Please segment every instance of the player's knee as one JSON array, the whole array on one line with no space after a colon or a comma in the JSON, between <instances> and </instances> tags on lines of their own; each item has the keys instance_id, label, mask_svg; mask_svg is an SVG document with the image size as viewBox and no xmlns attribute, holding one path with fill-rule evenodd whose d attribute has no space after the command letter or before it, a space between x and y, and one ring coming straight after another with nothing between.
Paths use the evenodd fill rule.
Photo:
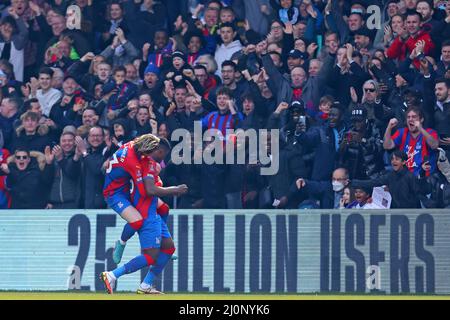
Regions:
<instances>
[{"instance_id":1,"label":"player's knee","mask_svg":"<svg viewBox=\"0 0 450 320\"><path fill-rule=\"evenodd\" d=\"M142 252L146 259L148 265L151 265L155 263L157 259L159 254L159 250L157 249L146 249Z\"/></svg>"},{"instance_id":2,"label":"player's knee","mask_svg":"<svg viewBox=\"0 0 450 320\"><path fill-rule=\"evenodd\" d=\"M148 249L142 250L142 254L145 256L146 256L151 257L155 262L157 258L158 260L159 250L158 248L150 248L152 249ZM147 263L150 261L146 257Z\"/></svg>"},{"instance_id":3,"label":"player's knee","mask_svg":"<svg viewBox=\"0 0 450 320\"><path fill-rule=\"evenodd\" d=\"M140 219L142 220L139 220L132 222L129 223L132 228L136 231L140 230L142 228L144 220Z\"/></svg>"},{"instance_id":4,"label":"player's knee","mask_svg":"<svg viewBox=\"0 0 450 320\"><path fill-rule=\"evenodd\" d=\"M169 210L170 210L169 206L165 203L162 204L162 205L157 208L157 213L160 215L165 215L169 214Z\"/></svg>"},{"instance_id":5,"label":"player's knee","mask_svg":"<svg viewBox=\"0 0 450 320\"><path fill-rule=\"evenodd\" d=\"M167 254L168 255L173 255L176 249L174 246L173 247L165 249L163 249L159 250L163 253Z\"/></svg>"}]
</instances>

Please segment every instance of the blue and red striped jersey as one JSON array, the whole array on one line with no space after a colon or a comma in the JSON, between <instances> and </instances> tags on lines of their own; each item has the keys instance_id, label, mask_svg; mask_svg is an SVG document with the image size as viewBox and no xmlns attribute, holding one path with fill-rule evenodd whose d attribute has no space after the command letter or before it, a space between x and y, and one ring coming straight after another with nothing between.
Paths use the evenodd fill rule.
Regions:
<instances>
[{"instance_id":1,"label":"blue and red striped jersey","mask_svg":"<svg viewBox=\"0 0 450 320\"><path fill-rule=\"evenodd\" d=\"M221 114L217 111L210 113L202 118L202 127L208 129L216 129L220 131L225 138L226 136L226 129L235 129L237 124L231 113ZM243 116L239 111L237 114L239 120L243 121Z\"/></svg>"},{"instance_id":2,"label":"blue and red striped jersey","mask_svg":"<svg viewBox=\"0 0 450 320\"><path fill-rule=\"evenodd\" d=\"M132 141L123 145L113 156L108 169L107 168L103 193L104 197L110 197L117 193L129 195L132 204L141 214L144 219L148 217L151 214L156 214L156 207L154 202L157 198L147 196L147 195L143 181L144 177L148 176L148 157L139 157L134 150Z\"/></svg>"},{"instance_id":3,"label":"blue and red striped jersey","mask_svg":"<svg viewBox=\"0 0 450 320\"><path fill-rule=\"evenodd\" d=\"M425 157L428 157L431 167L430 171L426 172L426 176L433 174L436 170L437 152L433 150L427 145L425 137L421 134L420 134L415 138L412 137L407 127L398 130L391 136L396 146L407 154L408 158L406 165L409 170L416 176L419 176L421 167L424 162ZM438 136L436 131L432 129L425 129L434 139L438 140Z\"/></svg>"}]
</instances>

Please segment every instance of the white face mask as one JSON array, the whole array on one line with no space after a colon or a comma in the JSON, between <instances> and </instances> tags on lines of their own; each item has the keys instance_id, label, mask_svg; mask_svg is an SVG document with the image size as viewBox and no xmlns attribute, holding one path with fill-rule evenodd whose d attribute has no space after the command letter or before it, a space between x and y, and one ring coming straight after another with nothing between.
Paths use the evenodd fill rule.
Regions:
<instances>
[{"instance_id":1,"label":"white face mask","mask_svg":"<svg viewBox=\"0 0 450 320\"><path fill-rule=\"evenodd\" d=\"M345 186L344 185L342 182L334 181L332 181L333 191L335 192L339 192L343 190Z\"/></svg>"}]
</instances>

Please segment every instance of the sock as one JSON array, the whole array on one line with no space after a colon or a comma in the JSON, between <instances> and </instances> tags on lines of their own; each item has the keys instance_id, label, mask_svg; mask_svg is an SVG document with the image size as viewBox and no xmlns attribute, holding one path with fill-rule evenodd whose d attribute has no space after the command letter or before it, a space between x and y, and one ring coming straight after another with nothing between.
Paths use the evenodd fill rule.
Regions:
<instances>
[{"instance_id":1,"label":"sock","mask_svg":"<svg viewBox=\"0 0 450 320\"><path fill-rule=\"evenodd\" d=\"M146 276L143 281L143 288L148 287L145 284L149 286L153 285L154 278L158 276L163 270L169 261L175 250L175 248L170 248L172 249L163 249L161 250L157 259L155 263L150 267L148 272Z\"/></svg>"},{"instance_id":2,"label":"sock","mask_svg":"<svg viewBox=\"0 0 450 320\"><path fill-rule=\"evenodd\" d=\"M166 203L163 203L157 208L157 212L160 216L162 221L164 221L164 223L167 223L167 221L169 213L170 208L169 207Z\"/></svg>"},{"instance_id":3,"label":"sock","mask_svg":"<svg viewBox=\"0 0 450 320\"><path fill-rule=\"evenodd\" d=\"M143 220L139 220L137 221L132 223L128 223L124 226L121 237L121 240L124 242L128 241L136 232L137 231L141 228L143 224Z\"/></svg>"},{"instance_id":4,"label":"sock","mask_svg":"<svg viewBox=\"0 0 450 320\"><path fill-rule=\"evenodd\" d=\"M135 233L136 231L131 227L129 223L127 223L124 227L121 235L121 239L120 240L124 242L128 241Z\"/></svg>"},{"instance_id":5,"label":"sock","mask_svg":"<svg viewBox=\"0 0 450 320\"><path fill-rule=\"evenodd\" d=\"M112 271L113 275L117 279L123 275L133 273L149 265L151 265L155 263L155 261L148 255L144 254L136 257L131 260L127 263L120 267L119 267Z\"/></svg>"}]
</instances>

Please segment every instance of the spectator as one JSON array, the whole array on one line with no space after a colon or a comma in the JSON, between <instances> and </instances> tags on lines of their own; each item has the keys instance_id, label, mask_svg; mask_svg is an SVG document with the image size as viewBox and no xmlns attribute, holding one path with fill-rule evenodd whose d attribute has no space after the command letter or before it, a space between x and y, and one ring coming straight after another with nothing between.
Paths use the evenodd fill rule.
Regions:
<instances>
[{"instance_id":1,"label":"spectator","mask_svg":"<svg viewBox=\"0 0 450 320\"><path fill-rule=\"evenodd\" d=\"M81 165L81 160L74 160L75 154L75 134L69 130L62 133L59 145L55 145L51 151L55 158L54 161L55 177L52 185L49 198L50 208L53 209L75 209L79 207L80 187Z\"/></svg>"},{"instance_id":2,"label":"spectator","mask_svg":"<svg viewBox=\"0 0 450 320\"><path fill-rule=\"evenodd\" d=\"M60 99L62 95L60 91L52 87L52 77L54 73L52 69L47 67L45 67L40 69L39 74L39 79L32 78L30 83L25 87L22 88L24 95L30 98L37 98L42 108L43 114L48 117L50 113L52 106Z\"/></svg>"},{"instance_id":3,"label":"spectator","mask_svg":"<svg viewBox=\"0 0 450 320\"><path fill-rule=\"evenodd\" d=\"M398 59L401 61L405 59L407 51L412 52L414 49L418 41L422 40L425 41L424 52L425 55L428 55L434 50L435 46L428 32L421 28L423 20L421 15L416 11L414 12L408 12L406 16L406 27L404 31L398 36L387 50L386 53L387 57L391 59ZM419 68L419 62L416 58L413 63L416 68Z\"/></svg>"},{"instance_id":4,"label":"spectator","mask_svg":"<svg viewBox=\"0 0 450 320\"><path fill-rule=\"evenodd\" d=\"M51 140L48 134L50 130L46 124L39 125L40 115L32 111L28 111L20 117L21 125L16 129L16 133L13 137L11 149L13 151L19 149L33 151L37 151L43 153L46 147L51 145Z\"/></svg>"},{"instance_id":5,"label":"spectator","mask_svg":"<svg viewBox=\"0 0 450 320\"><path fill-rule=\"evenodd\" d=\"M355 107L351 113L351 125L349 130L344 134L344 138L340 146L339 155L339 165L348 169L350 178L362 179L373 178L377 176L384 170L383 160L383 149L381 133L372 121L368 121L367 116L367 110L363 107Z\"/></svg>"},{"instance_id":6,"label":"spectator","mask_svg":"<svg viewBox=\"0 0 450 320\"><path fill-rule=\"evenodd\" d=\"M318 181L322 181L328 178L336 166L339 146L343 138L343 135L346 130L345 125L342 121L342 111L341 107L337 102L330 108L329 118L322 126L309 128L306 132L306 128L303 124L296 133L296 136L299 142L307 147L315 149L314 165L312 171L311 179Z\"/></svg>"},{"instance_id":7,"label":"spectator","mask_svg":"<svg viewBox=\"0 0 450 320\"><path fill-rule=\"evenodd\" d=\"M76 146L74 159L72 160L77 161L81 159L82 163L81 180L81 194L82 208L89 209L102 209L106 207L102 193L104 181L104 174L102 173L102 169L106 160L105 153L105 138L103 130L99 127L92 127L89 131L87 143L80 137L75 137L75 142Z\"/></svg>"},{"instance_id":8,"label":"spectator","mask_svg":"<svg viewBox=\"0 0 450 320\"><path fill-rule=\"evenodd\" d=\"M3 98L1 102L0 109L0 126L3 136L4 144L3 144L5 148L10 149L13 137L14 137L14 122L19 118L19 114L18 110L21 102L16 99L7 98Z\"/></svg>"},{"instance_id":9,"label":"spectator","mask_svg":"<svg viewBox=\"0 0 450 320\"><path fill-rule=\"evenodd\" d=\"M427 113L432 120L432 125L436 130L439 136L439 141L440 145L446 152L450 152L450 113L449 115L450 107L450 80L442 78L434 80L434 88L433 87L433 82L431 77L427 78L425 77L424 85L425 84L425 105ZM434 89L434 93L431 91Z\"/></svg>"},{"instance_id":10,"label":"spectator","mask_svg":"<svg viewBox=\"0 0 450 320\"><path fill-rule=\"evenodd\" d=\"M362 187L353 185L354 195L354 201L350 203L345 207L348 209L364 209L369 208L371 201L372 188L368 187Z\"/></svg>"},{"instance_id":11,"label":"spectator","mask_svg":"<svg viewBox=\"0 0 450 320\"><path fill-rule=\"evenodd\" d=\"M351 187L345 187L343 193L343 194L340 200L340 204L339 209L345 209L348 205L354 201L355 201L355 195Z\"/></svg>"},{"instance_id":12,"label":"spectator","mask_svg":"<svg viewBox=\"0 0 450 320\"><path fill-rule=\"evenodd\" d=\"M290 195L300 192L304 193L305 198L311 197L312 198L320 201L321 207L323 209L336 209L340 207L341 198L343 197L345 187L349 184L349 178L347 170L343 168L339 168L333 171L331 183L327 181L317 181L300 178L295 181L291 188Z\"/></svg>"},{"instance_id":13,"label":"spectator","mask_svg":"<svg viewBox=\"0 0 450 320\"><path fill-rule=\"evenodd\" d=\"M233 54L241 50L242 46L241 42L237 38L235 41L236 33L236 28L234 24L230 23L223 23L220 27L219 31L222 44L216 48L215 55L215 59L218 65L222 66L223 62L232 58ZM219 71L217 75L221 76L221 71Z\"/></svg>"},{"instance_id":14,"label":"spectator","mask_svg":"<svg viewBox=\"0 0 450 320\"><path fill-rule=\"evenodd\" d=\"M126 39L124 32L121 28L117 28L115 32L116 35L113 39L112 43L106 49L102 51L100 55L104 57L108 60L112 60L112 66L122 66L126 64L131 63L139 54L138 50L134 46L131 42Z\"/></svg>"},{"instance_id":15,"label":"spectator","mask_svg":"<svg viewBox=\"0 0 450 320\"><path fill-rule=\"evenodd\" d=\"M406 127L398 129L393 135L391 130L398 124L398 120L394 118L390 120L384 135L383 147L387 150L390 150L396 147L407 154L407 160L405 163L408 170L412 172L415 176L419 176L421 166L426 158L427 156L432 165L431 170L426 174L428 175L434 173L436 169L435 165L436 161L436 154L435 150L439 147L439 140L436 131L432 129L424 129L422 126L424 119L422 110L418 108L412 107L406 111Z\"/></svg>"},{"instance_id":16,"label":"spectator","mask_svg":"<svg viewBox=\"0 0 450 320\"><path fill-rule=\"evenodd\" d=\"M408 156L403 150L395 150L391 156L392 171L376 179L370 180L352 180L352 185L356 185L364 188L368 188L386 185L392 198L391 208L420 208L419 196L426 193L426 183L422 183L407 167Z\"/></svg>"},{"instance_id":17,"label":"spectator","mask_svg":"<svg viewBox=\"0 0 450 320\"><path fill-rule=\"evenodd\" d=\"M0 23L0 36L1 34L0 43L0 58L10 61L13 66L15 79L19 81L23 81L24 67L24 49L28 35L28 32L24 23L17 13L15 7L10 7L8 10L9 16L3 18Z\"/></svg>"},{"instance_id":18,"label":"spectator","mask_svg":"<svg viewBox=\"0 0 450 320\"><path fill-rule=\"evenodd\" d=\"M39 152L30 152L25 149L16 149L14 155L8 162L8 166L2 165L2 172L7 175L7 186L11 195L11 209L43 209L47 208L48 204L49 189L54 177L53 161L54 157L49 146L45 150L45 155Z\"/></svg>"}]
</instances>

